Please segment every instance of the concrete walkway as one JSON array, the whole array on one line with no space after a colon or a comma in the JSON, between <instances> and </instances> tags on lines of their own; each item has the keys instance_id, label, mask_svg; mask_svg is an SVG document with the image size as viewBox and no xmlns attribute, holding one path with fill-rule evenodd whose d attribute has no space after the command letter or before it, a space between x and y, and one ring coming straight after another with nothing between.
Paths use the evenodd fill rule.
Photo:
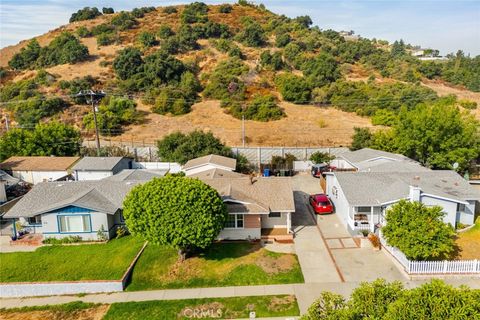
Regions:
<instances>
[{"instance_id":1,"label":"concrete walkway","mask_svg":"<svg viewBox=\"0 0 480 320\"><path fill-rule=\"evenodd\" d=\"M351 282L345 283L331 282L329 283L313 283L278 285L252 286L222 287L186 289L157 290L147 291L125 292L98 294L88 294L84 296L56 296L29 298L20 298L0 299L0 308L15 308L19 307L53 305L79 301L90 303L103 303L107 304L140 301L163 300L174 300L185 299L239 297L252 296L279 295L287 294L296 296L302 314L306 312L315 299L324 291L334 292L342 295L348 297L354 288L355 288L361 283L357 282ZM444 281L455 286L466 285L474 289L480 289L480 279L453 279ZM420 281L408 281L404 282L405 288L412 288L420 285L427 280Z\"/></svg>"}]
</instances>

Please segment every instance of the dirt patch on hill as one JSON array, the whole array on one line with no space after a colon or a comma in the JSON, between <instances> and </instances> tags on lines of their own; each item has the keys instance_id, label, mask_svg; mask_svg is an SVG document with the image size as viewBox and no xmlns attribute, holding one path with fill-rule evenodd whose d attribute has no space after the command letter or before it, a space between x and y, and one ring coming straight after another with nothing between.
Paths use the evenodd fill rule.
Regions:
<instances>
[{"instance_id":1,"label":"dirt patch on hill","mask_svg":"<svg viewBox=\"0 0 480 320\"><path fill-rule=\"evenodd\" d=\"M101 305L101 306L85 309L73 311L60 311L46 310L38 311L16 312L0 311L0 318L6 320L23 320L27 319L32 320L43 320L47 319L52 320L101 320L108 311L109 305Z\"/></svg>"}]
</instances>

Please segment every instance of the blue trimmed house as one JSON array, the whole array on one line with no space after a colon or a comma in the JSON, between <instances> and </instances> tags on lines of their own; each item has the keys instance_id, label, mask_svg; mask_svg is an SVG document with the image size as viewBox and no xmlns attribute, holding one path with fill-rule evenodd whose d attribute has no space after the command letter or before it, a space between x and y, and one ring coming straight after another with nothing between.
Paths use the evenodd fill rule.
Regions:
<instances>
[{"instance_id":1,"label":"blue trimmed house","mask_svg":"<svg viewBox=\"0 0 480 320\"><path fill-rule=\"evenodd\" d=\"M14 219L20 222L22 228L27 230L31 233L43 234L45 238L62 238L68 236L80 236L85 240L99 240L99 230L105 230L104 235L108 238L115 236L116 229L124 223L122 215L122 205L124 197L134 186L145 181L117 181L101 180L96 181L46 182L38 184L11 209L5 214L4 218Z\"/></svg>"}]
</instances>

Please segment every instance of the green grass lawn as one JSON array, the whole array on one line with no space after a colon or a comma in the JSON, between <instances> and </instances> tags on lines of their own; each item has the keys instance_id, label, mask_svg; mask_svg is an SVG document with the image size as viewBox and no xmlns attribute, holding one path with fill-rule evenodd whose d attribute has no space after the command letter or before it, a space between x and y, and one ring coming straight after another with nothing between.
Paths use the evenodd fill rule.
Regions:
<instances>
[{"instance_id":1,"label":"green grass lawn","mask_svg":"<svg viewBox=\"0 0 480 320\"><path fill-rule=\"evenodd\" d=\"M270 317L293 316L299 315L299 309L296 300L294 296L264 296L260 297L245 297L223 298L200 299L184 300L158 301L115 303L111 305L106 315L103 319L106 320L121 319L125 320L162 319L186 319L199 318L200 314L202 319L219 319L242 318L249 318L249 311L255 311L257 317ZM199 316L195 317L194 312Z\"/></svg>"},{"instance_id":2,"label":"green grass lawn","mask_svg":"<svg viewBox=\"0 0 480 320\"><path fill-rule=\"evenodd\" d=\"M66 246L51 246L41 247L33 252L26 252L4 253L0 254L0 282L59 281L88 280L115 280L120 279L140 249L143 244L142 240L129 236L122 238L110 241L105 244L90 244Z\"/></svg>"},{"instance_id":3,"label":"green grass lawn","mask_svg":"<svg viewBox=\"0 0 480 320\"><path fill-rule=\"evenodd\" d=\"M303 276L296 255L290 254L282 254L270 252L262 248L258 243L254 244L242 242L238 243L216 243L203 253L189 258L183 262L179 263L176 250L160 246L148 245L134 268L131 283L126 289L132 291L165 288L183 288L251 285L290 283L304 283Z\"/></svg>"}]
</instances>

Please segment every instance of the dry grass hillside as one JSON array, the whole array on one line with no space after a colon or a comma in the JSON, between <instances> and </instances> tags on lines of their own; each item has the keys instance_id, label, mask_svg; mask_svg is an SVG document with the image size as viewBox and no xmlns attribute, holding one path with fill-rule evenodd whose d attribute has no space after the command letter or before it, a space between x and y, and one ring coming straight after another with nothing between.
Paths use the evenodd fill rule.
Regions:
<instances>
[{"instance_id":1,"label":"dry grass hillside","mask_svg":"<svg viewBox=\"0 0 480 320\"><path fill-rule=\"evenodd\" d=\"M266 122L246 121L245 128L248 145L293 145L302 146L317 145L330 146L349 145L354 127L373 127L369 118L336 109L309 105L296 105L282 101L273 81L276 72L257 69L261 52L266 48L253 48L237 43L245 57L244 62L250 70L248 74L249 82L246 93L250 97L257 93L270 94L280 99L279 104L287 116L279 120ZM241 145L242 121L233 117L220 107L220 102L216 100L207 100L194 104L190 113L178 116L162 115L151 112L150 106L144 104L138 97L133 97L143 118L139 123L127 126L121 135L109 138L115 141L133 141L151 143L165 135L178 130L184 132L196 129L211 131L229 145ZM90 57L85 61L73 64L55 65L44 70L54 76L57 83L62 80L68 81L90 75L100 81L96 88L108 90L115 85L115 74L111 65L118 51L129 46L138 46L137 37L143 31L157 32L162 25L169 25L175 32L180 26L180 15L184 6L177 6L178 13L167 14L160 8L137 19L138 25L134 28L119 32L119 41L112 45L98 47L96 37L80 38L81 43L88 47ZM266 23L274 14L266 10L260 10L255 7L234 5L231 14L220 13L217 6L209 6L208 20L228 25L231 30L237 31L242 28L241 18L248 16L260 23ZM210 73L227 55L214 48L208 40L198 40L199 49L176 55L183 62L195 62L199 68L199 79L202 80L202 75ZM110 21L117 13L110 15L103 15L91 20L74 22L50 31L36 38L41 46L46 46L56 37L64 31L76 32L80 27L91 28ZM90 110L88 106L72 105L59 116L62 121L82 127L82 119ZM480 102L480 94L453 88L434 82L427 82L424 84L441 94L453 93ZM0 67L6 67L13 56L26 46L29 40L25 40L16 45L0 49ZM349 73L345 75L347 80L366 81L372 72L353 65ZM28 70L13 72L7 78L14 81L34 78L36 71ZM57 85L39 88L40 92L52 95L66 95ZM276 50L273 37L269 37L267 46L272 52ZM144 50L145 55L160 49L159 45ZM376 76L377 82L391 82L396 80ZM480 118L480 111L476 110L476 116ZM298 75L298 69L291 72Z\"/></svg>"}]
</instances>

